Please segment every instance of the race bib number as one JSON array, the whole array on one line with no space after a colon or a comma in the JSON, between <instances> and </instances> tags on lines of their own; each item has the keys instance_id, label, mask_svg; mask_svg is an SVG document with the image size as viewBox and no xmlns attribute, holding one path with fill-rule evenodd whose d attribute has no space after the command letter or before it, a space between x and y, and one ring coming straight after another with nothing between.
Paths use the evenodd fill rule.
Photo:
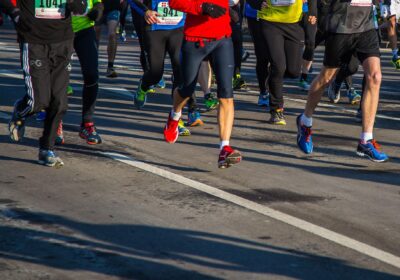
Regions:
<instances>
[{"instance_id":1,"label":"race bib number","mask_svg":"<svg viewBox=\"0 0 400 280\"><path fill-rule=\"evenodd\" d=\"M296 1L297 0L271 0L271 5L274 6L289 6L293 5Z\"/></svg>"},{"instance_id":2,"label":"race bib number","mask_svg":"<svg viewBox=\"0 0 400 280\"><path fill-rule=\"evenodd\" d=\"M351 1L350 5L353 6L358 6L365 7L372 6L372 0L351 0Z\"/></svg>"},{"instance_id":3,"label":"race bib number","mask_svg":"<svg viewBox=\"0 0 400 280\"><path fill-rule=\"evenodd\" d=\"M61 19L65 18L66 4L66 0L35 0L35 16L36 18L47 19Z\"/></svg>"},{"instance_id":4,"label":"race bib number","mask_svg":"<svg viewBox=\"0 0 400 280\"><path fill-rule=\"evenodd\" d=\"M183 19L184 13L176 10L171 9L168 2L159 2L157 7L157 11L159 15L158 19L160 20L160 23L156 23L159 25L178 25L181 21Z\"/></svg>"}]
</instances>

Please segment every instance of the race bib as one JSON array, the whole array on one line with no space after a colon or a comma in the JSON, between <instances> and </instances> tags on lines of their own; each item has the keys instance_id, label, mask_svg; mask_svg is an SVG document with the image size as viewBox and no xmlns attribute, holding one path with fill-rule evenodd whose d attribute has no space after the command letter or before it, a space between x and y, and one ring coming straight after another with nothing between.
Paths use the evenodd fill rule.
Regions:
<instances>
[{"instance_id":1,"label":"race bib","mask_svg":"<svg viewBox=\"0 0 400 280\"><path fill-rule=\"evenodd\" d=\"M161 22L156 24L160 25L178 25L184 17L184 13L183 12L171 9L168 2L159 2L157 7L157 11L159 15L158 18Z\"/></svg>"},{"instance_id":2,"label":"race bib","mask_svg":"<svg viewBox=\"0 0 400 280\"><path fill-rule=\"evenodd\" d=\"M61 19L65 18L66 4L66 0L35 0L35 16L36 18L47 19Z\"/></svg>"},{"instance_id":3,"label":"race bib","mask_svg":"<svg viewBox=\"0 0 400 280\"><path fill-rule=\"evenodd\" d=\"M274 6L289 6L293 5L296 1L297 0L271 0L271 5Z\"/></svg>"},{"instance_id":4,"label":"race bib","mask_svg":"<svg viewBox=\"0 0 400 280\"><path fill-rule=\"evenodd\" d=\"M372 0L351 0L351 1L350 5L353 6L358 6L365 7L372 6Z\"/></svg>"}]
</instances>

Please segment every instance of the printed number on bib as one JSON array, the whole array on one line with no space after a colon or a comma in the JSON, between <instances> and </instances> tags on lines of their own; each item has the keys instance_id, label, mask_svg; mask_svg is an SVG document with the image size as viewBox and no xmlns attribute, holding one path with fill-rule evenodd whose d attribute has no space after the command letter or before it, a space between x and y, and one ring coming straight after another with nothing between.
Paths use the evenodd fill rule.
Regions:
<instances>
[{"instance_id":1,"label":"printed number on bib","mask_svg":"<svg viewBox=\"0 0 400 280\"><path fill-rule=\"evenodd\" d=\"M271 0L271 5L274 6L289 6L293 5L296 1L297 0Z\"/></svg>"},{"instance_id":2,"label":"printed number on bib","mask_svg":"<svg viewBox=\"0 0 400 280\"><path fill-rule=\"evenodd\" d=\"M47 19L61 19L65 18L66 2L66 0L35 0L35 16L36 18Z\"/></svg>"},{"instance_id":3,"label":"printed number on bib","mask_svg":"<svg viewBox=\"0 0 400 280\"><path fill-rule=\"evenodd\" d=\"M160 23L156 23L159 25L176 25L180 23L183 18L184 14L184 13L170 8L168 2L159 2L157 7L157 11L159 15L158 19L160 20Z\"/></svg>"},{"instance_id":4,"label":"printed number on bib","mask_svg":"<svg viewBox=\"0 0 400 280\"><path fill-rule=\"evenodd\" d=\"M372 6L372 0L351 0L351 1L350 5L353 6L357 6L368 7Z\"/></svg>"}]
</instances>

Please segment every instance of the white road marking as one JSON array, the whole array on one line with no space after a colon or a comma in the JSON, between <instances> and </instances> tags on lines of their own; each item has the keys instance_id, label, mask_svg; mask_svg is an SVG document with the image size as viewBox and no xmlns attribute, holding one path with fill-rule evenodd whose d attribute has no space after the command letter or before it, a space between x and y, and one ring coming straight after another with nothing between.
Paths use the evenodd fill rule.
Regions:
<instances>
[{"instance_id":1,"label":"white road marking","mask_svg":"<svg viewBox=\"0 0 400 280\"><path fill-rule=\"evenodd\" d=\"M198 190L253 211L290 225L343 246L391 265L397 268L400 268L400 257L396 256L392 254L353 239L346 236L313 224L303 220L273 209L268 207L229 193L216 188L171 172L151 165L121 154L108 152L99 152L102 154L115 160L140 169Z\"/></svg>"}]
</instances>

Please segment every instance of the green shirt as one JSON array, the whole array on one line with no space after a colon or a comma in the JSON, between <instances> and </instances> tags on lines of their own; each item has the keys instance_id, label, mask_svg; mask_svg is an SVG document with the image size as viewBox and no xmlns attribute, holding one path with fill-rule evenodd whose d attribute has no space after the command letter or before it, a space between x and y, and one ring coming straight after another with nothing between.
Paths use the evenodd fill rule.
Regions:
<instances>
[{"instance_id":1,"label":"green shirt","mask_svg":"<svg viewBox=\"0 0 400 280\"><path fill-rule=\"evenodd\" d=\"M85 15L73 15L72 18L72 24L73 32L75 33L81 31L81 30L89 28L95 25L95 22L90 19L86 16L89 11L93 8L94 4L99 3L101 3L101 0L88 0L88 4L87 11L83 14Z\"/></svg>"}]
</instances>

